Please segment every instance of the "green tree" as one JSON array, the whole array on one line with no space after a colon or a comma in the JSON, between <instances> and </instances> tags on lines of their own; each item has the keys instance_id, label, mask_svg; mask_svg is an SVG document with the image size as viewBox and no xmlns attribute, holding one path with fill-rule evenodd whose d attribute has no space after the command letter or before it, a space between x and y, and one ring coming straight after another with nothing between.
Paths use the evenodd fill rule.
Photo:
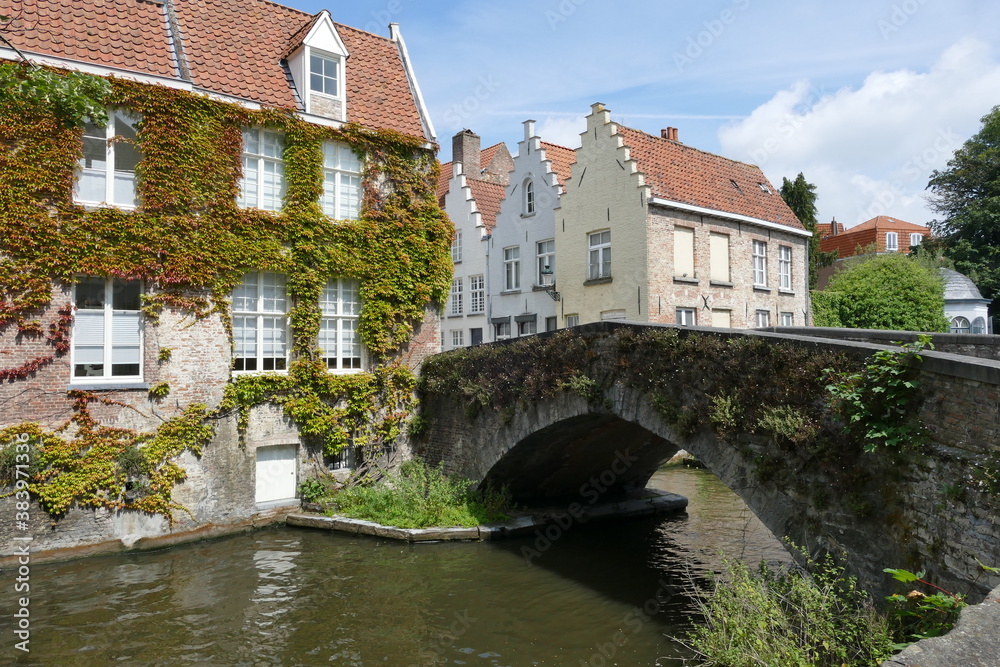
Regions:
<instances>
[{"instance_id":1,"label":"green tree","mask_svg":"<svg viewBox=\"0 0 1000 667\"><path fill-rule=\"evenodd\" d=\"M995 312L1000 305L997 300L1000 295L1000 106L996 106L982 119L983 127L956 151L944 170L934 170L929 182L931 208L943 218L932 221L931 227L937 238L932 244L941 248L945 256L953 261L956 270L970 277L980 289L985 298L994 299L990 312Z\"/></svg>"},{"instance_id":2,"label":"green tree","mask_svg":"<svg viewBox=\"0 0 1000 667\"><path fill-rule=\"evenodd\" d=\"M793 182L784 177L780 191L781 196L792 211L809 231L813 233L809 245L809 281L810 289L814 289L817 283L817 267L830 265L837 256L836 252L823 253L819 251L820 239L817 229L816 186L806 181L801 171Z\"/></svg>"},{"instance_id":3,"label":"green tree","mask_svg":"<svg viewBox=\"0 0 1000 667\"><path fill-rule=\"evenodd\" d=\"M812 293L814 322L818 326L915 331L947 331L950 325L944 315L944 283L938 271L932 263L896 253L874 255L870 254L845 260L845 268L832 277L826 290Z\"/></svg>"}]
</instances>

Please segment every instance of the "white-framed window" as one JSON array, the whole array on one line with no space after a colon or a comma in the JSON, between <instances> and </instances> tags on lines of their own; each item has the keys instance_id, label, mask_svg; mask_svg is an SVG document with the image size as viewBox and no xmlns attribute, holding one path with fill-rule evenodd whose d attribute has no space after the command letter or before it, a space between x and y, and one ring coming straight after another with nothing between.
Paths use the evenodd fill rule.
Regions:
<instances>
[{"instance_id":1,"label":"white-framed window","mask_svg":"<svg viewBox=\"0 0 1000 667\"><path fill-rule=\"evenodd\" d=\"M335 97L339 96L340 88L340 59L336 57L314 52L310 53L310 90L318 93Z\"/></svg>"},{"instance_id":2,"label":"white-framed window","mask_svg":"<svg viewBox=\"0 0 1000 667\"><path fill-rule=\"evenodd\" d=\"M524 214L529 216L535 214L535 193L532 179L530 177L525 179L523 187L523 210Z\"/></svg>"},{"instance_id":3,"label":"white-framed window","mask_svg":"<svg viewBox=\"0 0 1000 667\"><path fill-rule=\"evenodd\" d=\"M696 326L697 322L696 309L692 308L684 308L680 307L676 309L676 324L682 326Z\"/></svg>"},{"instance_id":4,"label":"white-framed window","mask_svg":"<svg viewBox=\"0 0 1000 667\"><path fill-rule=\"evenodd\" d=\"M967 318L959 316L954 318L951 322L950 329L950 333L971 333L971 326L970 322Z\"/></svg>"},{"instance_id":5,"label":"white-framed window","mask_svg":"<svg viewBox=\"0 0 1000 667\"><path fill-rule=\"evenodd\" d=\"M321 208L325 214L336 219L349 220L358 219L361 201L361 181L362 163L348 145L334 142L323 142L323 170L324 176L323 193L320 200Z\"/></svg>"},{"instance_id":6,"label":"white-framed window","mask_svg":"<svg viewBox=\"0 0 1000 667\"><path fill-rule=\"evenodd\" d=\"M553 239L536 242L537 269L536 284L542 286L550 286L554 284L555 261L555 248Z\"/></svg>"},{"instance_id":7,"label":"white-framed window","mask_svg":"<svg viewBox=\"0 0 1000 667\"><path fill-rule=\"evenodd\" d=\"M589 279L593 280L603 278L611 277L611 230L598 231L588 235L589 247Z\"/></svg>"},{"instance_id":8,"label":"white-framed window","mask_svg":"<svg viewBox=\"0 0 1000 667\"><path fill-rule=\"evenodd\" d=\"M519 246L508 247L503 249L504 261L504 290L508 291L520 289L520 251Z\"/></svg>"},{"instance_id":9,"label":"white-framed window","mask_svg":"<svg viewBox=\"0 0 1000 667\"><path fill-rule=\"evenodd\" d=\"M450 315L462 315L464 307L463 300L463 278L459 277L460 278L454 278L452 282L450 296Z\"/></svg>"},{"instance_id":10,"label":"white-framed window","mask_svg":"<svg viewBox=\"0 0 1000 667\"><path fill-rule=\"evenodd\" d=\"M771 326L770 321L770 311L766 310L756 310L755 312L756 328L765 328Z\"/></svg>"},{"instance_id":11,"label":"white-framed window","mask_svg":"<svg viewBox=\"0 0 1000 667\"><path fill-rule=\"evenodd\" d=\"M887 252L895 252L899 250L898 233L896 232L886 232L885 237L885 247Z\"/></svg>"},{"instance_id":12,"label":"white-framed window","mask_svg":"<svg viewBox=\"0 0 1000 667\"><path fill-rule=\"evenodd\" d=\"M554 331L558 328L557 320L557 316L549 316L545 318L545 332Z\"/></svg>"},{"instance_id":13,"label":"white-framed window","mask_svg":"<svg viewBox=\"0 0 1000 667\"><path fill-rule=\"evenodd\" d=\"M919 233L910 233L910 248L918 246L922 243L923 235Z\"/></svg>"},{"instance_id":14,"label":"white-framed window","mask_svg":"<svg viewBox=\"0 0 1000 667\"><path fill-rule=\"evenodd\" d=\"M234 372L282 371L287 369L288 355L288 304L285 275L266 272L255 272L245 275L241 284L234 290L232 304L233 318L233 335L235 346Z\"/></svg>"},{"instance_id":15,"label":"white-framed window","mask_svg":"<svg viewBox=\"0 0 1000 667\"><path fill-rule=\"evenodd\" d=\"M462 229L456 229L455 234L451 248L451 254L453 263L460 263L462 260Z\"/></svg>"},{"instance_id":16,"label":"white-framed window","mask_svg":"<svg viewBox=\"0 0 1000 667\"><path fill-rule=\"evenodd\" d=\"M971 333L976 334L987 334L986 320L982 317L976 317L972 322L971 329Z\"/></svg>"},{"instance_id":17,"label":"white-framed window","mask_svg":"<svg viewBox=\"0 0 1000 667\"><path fill-rule=\"evenodd\" d=\"M526 321L518 322L518 336L522 336L531 335L537 333L537 321L533 319Z\"/></svg>"},{"instance_id":18,"label":"white-framed window","mask_svg":"<svg viewBox=\"0 0 1000 667\"><path fill-rule=\"evenodd\" d=\"M710 280L714 281L727 283L731 282L730 265L730 235L713 232L710 235Z\"/></svg>"},{"instance_id":19,"label":"white-framed window","mask_svg":"<svg viewBox=\"0 0 1000 667\"><path fill-rule=\"evenodd\" d=\"M695 230L689 227L675 226L673 231L674 251L674 275L678 277L695 278L695 261L694 257L695 247Z\"/></svg>"},{"instance_id":20,"label":"white-framed window","mask_svg":"<svg viewBox=\"0 0 1000 667\"><path fill-rule=\"evenodd\" d=\"M328 279L321 294L320 303L321 319L318 346L321 350L322 358L328 369L335 372L356 372L364 369L364 350L357 330L358 320L361 311L360 284L356 279Z\"/></svg>"},{"instance_id":21,"label":"white-framed window","mask_svg":"<svg viewBox=\"0 0 1000 667\"><path fill-rule=\"evenodd\" d=\"M342 448L342 449L328 457L328 469L332 471L353 469L356 465L358 453L357 447L350 445Z\"/></svg>"},{"instance_id":22,"label":"white-framed window","mask_svg":"<svg viewBox=\"0 0 1000 667\"><path fill-rule=\"evenodd\" d=\"M249 128L243 130L244 152L242 157L243 175L240 194L237 202L240 206L256 208L268 211L277 211L281 209L285 191L284 166L283 156L284 150L284 138L281 133L259 128Z\"/></svg>"},{"instance_id":23,"label":"white-framed window","mask_svg":"<svg viewBox=\"0 0 1000 667\"><path fill-rule=\"evenodd\" d=\"M452 347L464 347L464 330L452 330L451 333L452 342Z\"/></svg>"},{"instance_id":24,"label":"white-framed window","mask_svg":"<svg viewBox=\"0 0 1000 667\"><path fill-rule=\"evenodd\" d=\"M495 338L497 340L509 339L511 336L511 328L510 321L508 320L504 322L499 322L494 324Z\"/></svg>"},{"instance_id":25,"label":"white-framed window","mask_svg":"<svg viewBox=\"0 0 1000 667\"><path fill-rule=\"evenodd\" d=\"M579 325L579 314L572 314L565 316L565 321L567 329L568 328L574 327Z\"/></svg>"},{"instance_id":26,"label":"white-framed window","mask_svg":"<svg viewBox=\"0 0 1000 667\"><path fill-rule=\"evenodd\" d=\"M142 333L140 312L142 288L140 281L91 277L83 277L75 284L73 292L74 318L72 334L72 378L85 378L88 382L98 380L142 380Z\"/></svg>"},{"instance_id":27,"label":"white-framed window","mask_svg":"<svg viewBox=\"0 0 1000 667\"><path fill-rule=\"evenodd\" d=\"M135 169L141 157L138 147L136 130L137 116L129 117L123 109L109 110L107 126L98 127L87 120L83 135L83 154L79 162L80 173L75 185L74 198L78 203L95 205L108 204L124 207L134 207L137 202L135 179Z\"/></svg>"},{"instance_id":28,"label":"white-framed window","mask_svg":"<svg viewBox=\"0 0 1000 667\"><path fill-rule=\"evenodd\" d=\"M783 327L790 327L794 326L794 313L790 312L780 312L780 325Z\"/></svg>"},{"instance_id":29,"label":"white-framed window","mask_svg":"<svg viewBox=\"0 0 1000 667\"><path fill-rule=\"evenodd\" d=\"M755 240L752 243L753 271L753 281L755 287L767 287L767 243Z\"/></svg>"},{"instance_id":30,"label":"white-framed window","mask_svg":"<svg viewBox=\"0 0 1000 667\"><path fill-rule=\"evenodd\" d=\"M469 277L469 289L470 295L469 314L479 314L485 312L485 296L486 296L484 275L475 275Z\"/></svg>"},{"instance_id":31,"label":"white-framed window","mask_svg":"<svg viewBox=\"0 0 1000 667\"><path fill-rule=\"evenodd\" d=\"M792 248L789 246L779 245L778 250L779 289L784 290L792 290Z\"/></svg>"}]
</instances>

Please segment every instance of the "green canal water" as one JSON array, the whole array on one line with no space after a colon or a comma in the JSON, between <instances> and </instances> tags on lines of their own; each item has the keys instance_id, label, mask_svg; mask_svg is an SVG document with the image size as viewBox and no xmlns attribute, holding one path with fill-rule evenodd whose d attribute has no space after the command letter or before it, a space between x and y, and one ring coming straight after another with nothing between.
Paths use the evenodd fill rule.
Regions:
<instances>
[{"instance_id":1,"label":"green canal water","mask_svg":"<svg viewBox=\"0 0 1000 667\"><path fill-rule=\"evenodd\" d=\"M678 468L657 473L650 486L679 493L691 499L687 515L645 518L573 528L550 543L533 537L497 542L414 545L300 529L279 528L152 552L32 567L31 654L17 656L6 641L0 664L68 665L510 665L679 665L684 649L671 639L688 625L687 599L677 590L720 567L720 552L749 561L789 559L783 548L722 483L707 471Z\"/></svg>"}]
</instances>

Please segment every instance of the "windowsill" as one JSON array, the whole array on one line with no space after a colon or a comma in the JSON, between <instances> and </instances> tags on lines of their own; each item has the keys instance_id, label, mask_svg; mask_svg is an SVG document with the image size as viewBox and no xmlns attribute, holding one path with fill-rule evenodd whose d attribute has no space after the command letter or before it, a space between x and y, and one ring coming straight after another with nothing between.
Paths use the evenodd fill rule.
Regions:
<instances>
[{"instance_id":1,"label":"windowsill","mask_svg":"<svg viewBox=\"0 0 1000 667\"><path fill-rule=\"evenodd\" d=\"M134 211L138 206L134 204L130 205L109 203L107 202L92 202L82 201L74 199L73 202L89 210L104 209L116 209L126 211Z\"/></svg>"},{"instance_id":2,"label":"windowsill","mask_svg":"<svg viewBox=\"0 0 1000 667\"><path fill-rule=\"evenodd\" d=\"M753 290L756 292L767 293L771 293L772 289L766 286L754 285Z\"/></svg>"},{"instance_id":3,"label":"windowsill","mask_svg":"<svg viewBox=\"0 0 1000 667\"><path fill-rule=\"evenodd\" d=\"M127 381L118 381L96 382L92 380L87 382L71 380L67 388L68 391L99 391L103 390L107 391L116 390L149 390L150 384L141 380Z\"/></svg>"},{"instance_id":4,"label":"windowsill","mask_svg":"<svg viewBox=\"0 0 1000 667\"><path fill-rule=\"evenodd\" d=\"M697 285L700 283L700 279L696 278L692 278L681 276L674 276L672 281L676 284L686 284Z\"/></svg>"},{"instance_id":5,"label":"windowsill","mask_svg":"<svg viewBox=\"0 0 1000 667\"><path fill-rule=\"evenodd\" d=\"M583 286L591 286L596 285L609 284L613 282L613 276L584 280Z\"/></svg>"},{"instance_id":6,"label":"windowsill","mask_svg":"<svg viewBox=\"0 0 1000 667\"><path fill-rule=\"evenodd\" d=\"M791 296L795 296L795 292L791 290L783 289L779 288L778 292L780 295Z\"/></svg>"},{"instance_id":7,"label":"windowsill","mask_svg":"<svg viewBox=\"0 0 1000 667\"><path fill-rule=\"evenodd\" d=\"M457 265L462 263L462 260L460 259L457 260L453 258L453 264Z\"/></svg>"},{"instance_id":8,"label":"windowsill","mask_svg":"<svg viewBox=\"0 0 1000 667\"><path fill-rule=\"evenodd\" d=\"M288 369L284 369L282 370L258 370L240 371L232 370L232 376L257 375L274 374L283 376L288 374Z\"/></svg>"},{"instance_id":9,"label":"windowsill","mask_svg":"<svg viewBox=\"0 0 1000 667\"><path fill-rule=\"evenodd\" d=\"M507 295L513 295L520 294L522 290L518 289L515 289L517 290L505 290L500 292L501 297L502 296Z\"/></svg>"},{"instance_id":10,"label":"windowsill","mask_svg":"<svg viewBox=\"0 0 1000 667\"><path fill-rule=\"evenodd\" d=\"M555 287L552 285L532 285L532 292L541 292L552 291Z\"/></svg>"},{"instance_id":11,"label":"windowsill","mask_svg":"<svg viewBox=\"0 0 1000 667\"><path fill-rule=\"evenodd\" d=\"M448 319L464 318L464 314L450 314L445 317Z\"/></svg>"},{"instance_id":12,"label":"windowsill","mask_svg":"<svg viewBox=\"0 0 1000 667\"><path fill-rule=\"evenodd\" d=\"M523 219L528 218L535 217L536 213L534 212L530 212L532 213L521 213L520 216Z\"/></svg>"},{"instance_id":13,"label":"windowsill","mask_svg":"<svg viewBox=\"0 0 1000 667\"><path fill-rule=\"evenodd\" d=\"M474 311L476 312L472 312L468 313L469 316L484 315L485 311Z\"/></svg>"},{"instance_id":14,"label":"windowsill","mask_svg":"<svg viewBox=\"0 0 1000 667\"><path fill-rule=\"evenodd\" d=\"M725 281L710 280L710 287L718 287L733 288L735 283Z\"/></svg>"}]
</instances>

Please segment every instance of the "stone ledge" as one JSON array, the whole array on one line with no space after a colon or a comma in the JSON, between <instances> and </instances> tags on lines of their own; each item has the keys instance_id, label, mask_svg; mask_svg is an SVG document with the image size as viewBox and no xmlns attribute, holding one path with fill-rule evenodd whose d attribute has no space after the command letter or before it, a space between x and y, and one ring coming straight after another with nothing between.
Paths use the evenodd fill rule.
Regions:
<instances>
[{"instance_id":1,"label":"stone ledge","mask_svg":"<svg viewBox=\"0 0 1000 667\"><path fill-rule=\"evenodd\" d=\"M554 523L564 526L596 520L650 515L683 511L688 503L688 499L677 494L649 489L647 497L597 505L566 511L561 510L547 511L516 517L508 521L473 527L435 527L420 529L408 529L382 525L374 522L337 516L330 517L313 514L294 513L286 516L286 525L307 528L323 529L351 534L361 534L410 542L471 541L493 540L530 533L539 527ZM577 502L570 507L580 506Z\"/></svg>"}]
</instances>

